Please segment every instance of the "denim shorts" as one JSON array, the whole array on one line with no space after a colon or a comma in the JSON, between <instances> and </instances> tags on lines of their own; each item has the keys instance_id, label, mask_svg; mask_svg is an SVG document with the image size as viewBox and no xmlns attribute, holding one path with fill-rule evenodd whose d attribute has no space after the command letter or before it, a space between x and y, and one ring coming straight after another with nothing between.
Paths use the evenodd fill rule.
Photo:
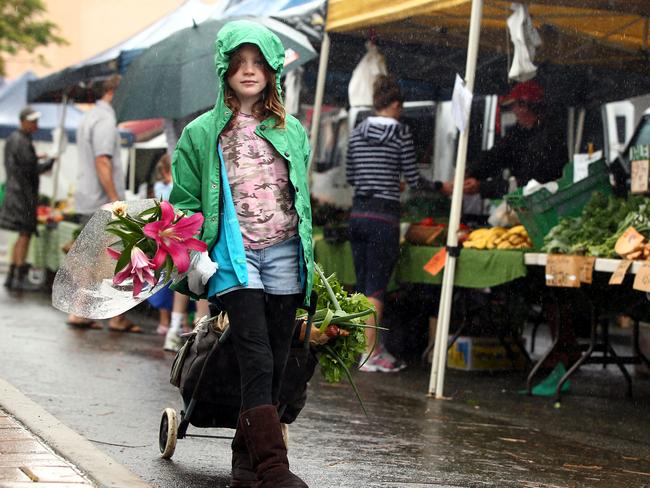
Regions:
<instances>
[{"instance_id":1,"label":"denim shorts","mask_svg":"<svg viewBox=\"0 0 650 488\"><path fill-rule=\"evenodd\" d=\"M262 249L246 249L245 253L247 261L248 285L229 288L219 295L239 289L262 289L265 293L277 295L288 295L302 293L302 286L299 268L299 236L296 235L284 241Z\"/></svg>"}]
</instances>

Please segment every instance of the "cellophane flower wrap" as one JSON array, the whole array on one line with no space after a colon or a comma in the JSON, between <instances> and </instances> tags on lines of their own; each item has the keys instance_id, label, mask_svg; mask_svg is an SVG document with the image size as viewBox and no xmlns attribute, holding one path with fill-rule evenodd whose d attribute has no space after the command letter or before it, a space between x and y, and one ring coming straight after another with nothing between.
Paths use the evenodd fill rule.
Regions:
<instances>
[{"instance_id":1,"label":"cellophane flower wrap","mask_svg":"<svg viewBox=\"0 0 650 488\"><path fill-rule=\"evenodd\" d=\"M113 219L106 225L106 231L120 238L106 249L108 253L116 261L113 285L119 285L132 279L134 297L140 294L147 285L154 287L164 276L164 280L170 280L174 272L182 275L187 272L190 264L190 251L206 252L207 248L205 243L194 237L202 226L204 218L200 212L189 216L176 211L169 202L157 202L154 206L135 215L128 213L128 203L118 202L112 206Z\"/></svg>"}]
</instances>

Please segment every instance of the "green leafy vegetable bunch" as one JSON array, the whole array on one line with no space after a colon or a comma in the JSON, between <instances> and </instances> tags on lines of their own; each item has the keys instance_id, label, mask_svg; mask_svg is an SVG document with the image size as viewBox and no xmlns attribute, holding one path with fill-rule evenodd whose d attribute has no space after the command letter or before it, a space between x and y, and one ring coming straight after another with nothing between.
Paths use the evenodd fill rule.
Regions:
<instances>
[{"instance_id":1,"label":"green leafy vegetable bunch","mask_svg":"<svg viewBox=\"0 0 650 488\"><path fill-rule=\"evenodd\" d=\"M626 199L606 196L595 191L579 217L562 218L556 226L551 229L544 239L544 245L542 251L549 253L589 255L600 257L616 257L614 248L617 238L632 224L642 234L650 232L650 200L640 196L632 196Z\"/></svg>"}]
</instances>

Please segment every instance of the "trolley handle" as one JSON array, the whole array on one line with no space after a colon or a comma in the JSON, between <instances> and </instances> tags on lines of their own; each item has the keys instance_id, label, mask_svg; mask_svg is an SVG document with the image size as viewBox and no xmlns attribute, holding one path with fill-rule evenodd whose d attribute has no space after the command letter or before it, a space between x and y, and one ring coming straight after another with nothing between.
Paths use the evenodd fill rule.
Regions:
<instances>
[{"instance_id":1,"label":"trolley handle","mask_svg":"<svg viewBox=\"0 0 650 488\"><path fill-rule=\"evenodd\" d=\"M316 312L317 306L318 296L317 292L312 290L310 298L310 303L309 307L307 311L308 315L306 324L304 337L303 348L305 351L309 351L309 344L311 332L311 328L314 316Z\"/></svg>"},{"instance_id":2,"label":"trolley handle","mask_svg":"<svg viewBox=\"0 0 650 488\"><path fill-rule=\"evenodd\" d=\"M312 290L310 298L310 303L309 307L307 311L309 316L313 316L316 312L317 308L318 296L317 292Z\"/></svg>"}]
</instances>

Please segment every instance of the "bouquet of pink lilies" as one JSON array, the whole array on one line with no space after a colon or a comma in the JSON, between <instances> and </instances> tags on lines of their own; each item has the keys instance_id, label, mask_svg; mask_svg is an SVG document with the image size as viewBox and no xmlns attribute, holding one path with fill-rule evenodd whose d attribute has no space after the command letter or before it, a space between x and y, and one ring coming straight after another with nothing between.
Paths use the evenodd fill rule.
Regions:
<instances>
[{"instance_id":1,"label":"bouquet of pink lilies","mask_svg":"<svg viewBox=\"0 0 650 488\"><path fill-rule=\"evenodd\" d=\"M129 215L126 202L117 202L111 207L113 218L106 226L106 230L120 239L109 246L106 251L116 262L113 285L118 285L129 279L133 280L133 297L140 294L146 282L154 288L163 274L166 280L170 280L174 269L180 274L186 273L190 265L190 250L205 252L207 245L194 237L202 225L205 217L199 212L188 217L176 211L170 203L162 201L136 215Z\"/></svg>"}]
</instances>

